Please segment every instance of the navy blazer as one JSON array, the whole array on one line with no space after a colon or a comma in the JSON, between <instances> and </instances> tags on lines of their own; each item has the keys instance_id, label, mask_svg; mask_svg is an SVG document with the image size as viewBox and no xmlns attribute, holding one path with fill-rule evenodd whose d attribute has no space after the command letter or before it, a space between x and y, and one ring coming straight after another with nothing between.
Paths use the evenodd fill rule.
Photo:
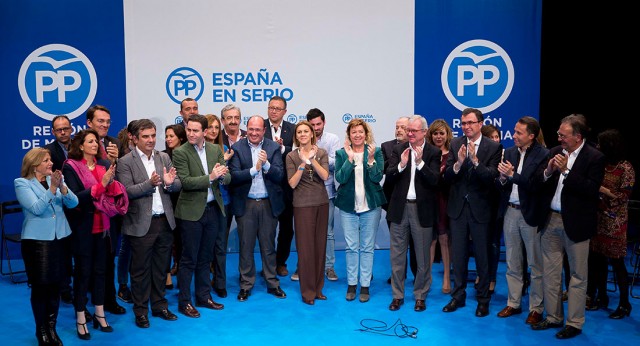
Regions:
<instances>
[{"instance_id":1,"label":"navy blazer","mask_svg":"<svg viewBox=\"0 0 640 346\"><path fill-rule=\"evenodd\" d=\"M254 166L250 146L247 138L243 138L232 146L234 153L228 164L231 176L231 182L229 186L231 199L231 211L237 218L245 215L246 203L253 179L250 173L250 169ZM270 164L269 170L265 173L263 170L263 176L270 203L273 216L276 217L281 214L285 207L283 197L282 182L284 175L284 167L279 144L265 137L262 144L262 148L267 154L267 159Z\"/></svg>"},{"instance_id":2,"label":"navy blazer","mask_svg":"<svg viewBox=\"0 0 640 346\"><path fill-rule=\"evenodd\" d=\"M282 127L281 132L281 136L285 149L282 154L282 158L283 166L286 161L286 156L292 151L293 145L293 139L295 135L295 125L287 121L283 120L281 124ZM293 190L288 183L288 179L286 179L286 172L285 174L285 178L283 178L281 184L287 203L292 203L293 197ZM271 130L271 124L268 118L264 118L265 129L265 133L264 138L268 139L273 140Z\"/></svg>"},{"instance_id":3,"label":"navy blazer","mask_svg":"<svg viewBox=\"0 0 640 346\"><path fill-rule=\"evenodd\" d=\"M542 173L548 162L547 158L549 151L535 140L526 150L522 169L520 174L517 173L520 160L520 154L518 147L514 146L505 150L504 155L504 161L510 162L514 167L514 174L504 185L496 178L497 185L500 191L500 200L498 212L498 217L502 218L506 212L513 186L513 184L517 184L520 208L524 218L528 225L533 226L538 226L543 223L548 211L543 204L544 200L541 195L542 177Z\"/></svg>"},{"instance_id":4,"label":"navy blazer","mask_svg":"<svg viewBox=\"0 0 640 346\"><path fill-rule=\"evenodd\" d=\"M572 167L564 180L564 184L561 195L561 213L565 231L570 239L575 242L580 242L591 238L597 233L597 215L599 199L599 189L604 178L605 158L601 152L592 146L586 143L576 158ZM544 196L547 216L549 215L551 203L559 180L560 172L555 171L552 175L544 184ZM547 162L557 154L562 153L562 146L556 146L550 150Z\"/></svg>"},{"instance_id":5,"label":"navy blazer","mask_svg":"<svg viewBox=\"0 0 640 346\"><path fill-rule=\"evenodd\" d=\"M440 178L440 170L441 150L434 146L426 142L424 146L422 158L424 165L420 170L416 170L415 175L414 182L416 193L416 202L418 206L419 214L419 222L422 227L433 227L436 220L436 211L437 203L436 194L437 188ZM406 142L393 147L392 157L389 161L385 179L394 187L388 204L387 217L388 222L401 223L407 201L407 195L411 178L411 172L414 168L411 158L402 172L398 171L398 165L400 161L402 152L409 147L410 142Z\"/></svg>"},{"instance_id":6,"label":"navy blazer","mask_svg":"<svg viewBox=\"0 0 640 346\"><path fill-rule=\"evenodd\" d=\"M64 151L56 139L54 141L43 147L49 150L52 163L53 161L53 168L52 166L53 171L62 170L63 164L67 157L65 156Z\"/></svg>"},{"instance_id":7,"label":"navy blazer","mask_svg":"<svg viewBox=\"0 0 640 346\"><path fill-rule=\"evenodd\" d=\"M472 215L477 222L484 223L490 222L492 217L491 208L491 192L494 188L495 180L499 175L497 168L502 155L502 144L493 141L489 138L483 136L477 150L478 166L474 167L470 159L466 158L457 174L453 171L453 165L458 161L458 152L463 144L467 145L467 136L453 138L444 174L444 179L451 184L447 210L449 218L456 219L460 217L466 200L468 200Z\"/></svg>"},{"instance_id":8,"label":"navy blazer","mask_svg":"<svg viewBox=\"0 0 640 346\"><path fill-rule=\"evenodd\" d=\"M395 139L381 143L381 149L383 156L384 162L383 173L386 172L387 168L392 155L394 146L401 144ZM389 179L385 179L383 185L382 184L384 194L387 202L382 205L382 207L386 212L388 208L388 203L391 197L391 194L393 190L393 184L389 183Z\"/></svg>"}]
</instances>

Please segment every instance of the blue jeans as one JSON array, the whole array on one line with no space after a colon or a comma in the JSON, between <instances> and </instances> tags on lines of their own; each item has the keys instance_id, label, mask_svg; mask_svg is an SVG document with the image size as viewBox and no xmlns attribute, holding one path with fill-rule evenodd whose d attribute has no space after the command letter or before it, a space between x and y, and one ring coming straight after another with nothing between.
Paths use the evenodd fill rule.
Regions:
<instances>
[{"instance_id":1,"label":"blue jeans","mask_svg":"<svg viewBox=\"0 0 640 346\"><path fill-rule=\"evenodd\" d=\"M329 199L329 212L327 234L326 254L325 267L325 271L330 268L334 268L335 260L335 246L334 223L334 198Z\"/></svg>"},{"instance_id":2,"label":"blue jeans","mask_svg":"<svg viewBox=\"0 0 640 346\"><path fill-rule=\"evenodd\" d=\"M378 229L381 216L381 208L379 207L362 213L350 213L340 210L341 221L346 243L346 261L348 285L357 285L358 281L358 271L360 275L360 283L361 287L369 287L371 279L376 235Z\"/></svg>"}]
</instances>

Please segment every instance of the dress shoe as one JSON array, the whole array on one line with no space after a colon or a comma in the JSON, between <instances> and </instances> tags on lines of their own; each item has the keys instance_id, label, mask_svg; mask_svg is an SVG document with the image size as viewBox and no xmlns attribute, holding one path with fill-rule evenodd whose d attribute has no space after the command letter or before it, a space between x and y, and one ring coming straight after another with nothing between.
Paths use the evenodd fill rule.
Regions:
<instances>
[{"instance_id":1,"label":"dress shoe","mask_svg":"<svg viewBox=\"0 0 640 346\"><path fill-rule=\"evenodd\" d=\"M313 305L315 304L315 300L313 299L308 300L304 298L302 298L302 299L304 303L309 305Z\"/></svg>"},{"instance_id":2,"label":"dress shoe","mask_svg":"<svg viewBox=\"0 0 640 346\"><path fill-rule=\"evenodd\" d=\"M522 309L520 307L518 308L514 308L510 306L507 306L498 313L497 316L503 318L509 317L514 315L522 313Z\"/></svg>"},{"instance_id":3,"label":"dress shoe","mask_svg":"<svg viewBox=\"0 0 640 346\"><path fill-rule=\"evenodd\" d=\"M346 295L346 300L348 301L352 301L355 299L356 295L357 285L348 285L348 287Z\"/></svg>"},{"instance_id":4,"label":"dress shoe","mask_svg":"<svg viewBox=\"0 0 640 346\"><path fill-rule=\"evenodd\" d=\"M389 310L394 311L396 311L400 309L404 302L404 299L398 299L394 298L390 304L389 306Z\"/></svg>"},{"instance_id":5,"label":"dress shoe","mask_svg":"<svg viewBox=\"0 0 640 346\"><path fill-rule=\"evenodd\" d=\"M359 301L365 303L363 302L368 302L370 298L369 287L361 287L359 298Z\"/></svg>"},{"instance_id":6,"label":"dress shoe","mask_svg":"<svg viewBox=\"0 0 640 346\"><path fill-rule=\"evenodd\" d=\"M561 329L557 334L556 332L556 338L561 339L567 339L572 338L582 333L582 330L571 326L565 326L565 327Z\"/></svg>"},{"instance_id":7,"label":"dress shoe","mask_svg":"<svg viewBox=\"0 0 640 346\"><path fill-rule=\"evenodd\" d=\"M86 326L86 322L84 323L77 323L79 322L76 323L77 327L77 333L78 337L82 340L90 340L91 336ZM79 331L82 330L82 333ZM79 326L79 330L78 328Z\"/></svg>"},{"instance_id":8,"label":"dress shoe","mask_svg":"<svg viewBox=\"0 0 640 346\"><path fill-rule=\"evenodd\" d=\"M126 303L133 303L132 296L130 289L128 288L126 284L120 284L117 294L117 298Z\"/></svg>"},{"instance_id":9,"label":"dress shoe","mask_svg":"<svg viewBox=\"0 0 640 346\"><path fill-rule=\"evenodd\" d=\"M226 298L228 294L227 290L224 288L220 289L216 288L214 288L214 292L221 298Z\"/></svg>"},{"instance_id":10,"label":"dress shoe","mask_svg":"<svg viewBox=\"0 0 640 346\"><path fill-rule=\"evenodd\" d=\"M316 299L319 300L327 300L327 298L324 294L320 293L318 295L317 293Z\"/></svg>"},{"instance_id":11,"label":"dress shoe","mask_svg":"<svg viewBox=\"0 0 640 346\"><path fill-rule=\"evenodd\" d=\"M489 304L487 303L478 303L477 308L475 314L476 317L484 317L488 315L489 313Z\"/></svg>"},{"instance_id":12,"label":"dress shoe","mask_svg":"<svg viewBox=\"0 0 640 346\"><path fill-rule=\"evenodd\" d=\"M419 299L415 301L414 311L419 312L425 311L426 309L426 307L425 300L421 300Z\"/></svg>"},{"instance_id":13,"label":"dress shoe","mask_svg":"<svg viewBox=\"0 0 640 346\"><path fill-rule=\"evenodd\" d=\"M467 304L464 302L459 302L454 299L451 299L449 303L443 307L442 311L445 312L453 312L457 310L458 308L463 307Z\"/></svg>"},{"instance_id":14,"label":"dress shoe","mask_svg":"<svg viewBox=\"0 0 640 346\"><path fill-rule=\"evenodd\" d=\"M544 319L544 320L536 324L531 325L532 330L544 330L552 328L560 328L563 326L561 322L556 323L552 322L551 323L548 319Z\"/></svg>"},{"instance_id":15,"label":"dress shoe","mask_svg":"<svg viewBox=\"0 0 640 346\"><path fill-rule=\"evenodd\" d=\"M112 303L107 305L106 303L104 306L104 310L113 314L120 315L124 314L126 313L126 309L115 302Z\"/></svg>"},{"instance_id":16,"label":"dress shoe","mask_svg":"<svg viewBox=\"0 0 640 346\"><path fill-rule=\"evenodd\" d=\"M241 289L237 297L238 301L242 302L246 301L251 294L249 290Z\"/></svg>"},{"instance_id":17,"label":"dress shoe","mask_svg":"<svg viewBox=\"0 0 640 346\"><path fill-rule=\"evenodd\" d=\"M626 305L620 304L614 312L609 315L609 318L614 319L621 319L625 317L626 316L630 316L631 310L632 310L632 306L628 303Z\"/></svg>"},{"instance_id":18,"label":"dress shoe","mask_svg":"<svg viewBox=\"0 0 640 346\"><path fill-rule=\"evenodd\" d=\"M199 318L201 314L197 311L195 307L189 303L188 304L180 306L178 311L188 317L195 318Z\"/></svg>"},{"instance_id":19,"label":"dress shoe","mask_svg":"<svg viewBox=\"0 0 640 346\"><path fill-rule=\"evenodd\" d=\"M210 298L209 298L205 301L196 301L196 306L208 308L214 310L220 310L224 309L224 305L216 302L214 301Z\"/></svg>"},{"instance_id":20,"label":"dress shoe","mask_svg":"<svg viewBox=\"0 0 640 346\"><path fill-rule=\"evenodd\" d=\"M152 312L152 316L157 317L159 317L164 320L169 321L174 321L178 319L178 317L173 313L167 309L164 309L160 311L155 312L157 311Z\"/></svg>"},{"instance_id":21,"label":"dress shoe","mask_svg":"<svg viewBox=\"0 0 640 346\"><path fill-rule=\"evenodd\" d=\"M137 327L142 328L148 328L150 327L150 323L148 317L145 315L139 315L135 317L135 323Z\"/></svg>"},{"instance_id":22,"label":"dress shoe","mask_svg":"<svg viewBox=\"0 0 640 346\"><path fill-rule=\"evenodd\" d=\"M283 277L288 275L289 273L287 269L286 265L278 265L276 268L276 274L279 276Z\"/></svg>"},{"instance_id":23,"label":"dress shoe","mask_svg":"<svg viewBox=\"0 0 640 346\"><path fill-rule=\"evenodd\" d=\"M172 290L174 287L174 285L172 284L167 284L169 285L165 285L165 289L168 290Z\"/></svg>"},{"instance_id":24,"label":"dress shoe","mask_svg":"<svg viewBox=\"0 0 640 346\"><path fill-rule=\"evenodd\" d=\"M528 315L526 320L526 324L533 325L541 322L542 320L542 314L535 311L531 311Z\"/></svg>"},{"instance_id":25,"label":"dress shoe","mask_svg":"<svg viewBox=\"0 0 640 346\"><path fill-rule=\"evenodd\" d=\"M113 332L113 328L110 326L106 320L105 316L100 316L96 314L94 314L93 323L94 329L98 329L103 332ZM106 323L104 327L100 322L102 320Z\"/></svg>"},{"instance_id":26,"label":"dress shoe","mask_svg":"<svg viewBox=\"0 0 640 346\"><path fill-rule=\"evenodd\" d=\"M269 288L267 289L267 293L274 295L277 298L282 299L286 298L286 294L279 286L274 288Z\"/></svg>"}]
</instances>

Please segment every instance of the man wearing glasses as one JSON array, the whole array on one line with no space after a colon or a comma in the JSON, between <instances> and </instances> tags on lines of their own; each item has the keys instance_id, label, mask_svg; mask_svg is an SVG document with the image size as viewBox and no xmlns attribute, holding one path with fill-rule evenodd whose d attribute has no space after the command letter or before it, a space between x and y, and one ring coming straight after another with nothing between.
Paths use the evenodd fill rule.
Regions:
<instances>
[{"instance_id":1,"label":"man wearing glasses","mask_svg":"<svg viewBox=\"0 0 640 346\"><path fill-rule=\"evenodd\" d=\"M273 96L268 103L268 121L265 121L266 129L264 137L279 143L283 161L285 163L287 154L292 150L295 125L283 119L287 109L287 103L285 99L279 96ZM293 192L285 176L281 183L283 190L283 196L285 207L284 211L279 216L279 230L277 242L276 259L276 272L278 276L287 276L288 272L286 262L290 254L290 249L294 233L293 226ZM297 282L297 272L292 275L291 279Z\"/></svg>"},{"instance_id":2,"label":"man wearing glasses","mask_svg":"<svg viewBox=\"0 0 640 346\"><path fill-rule=\"evenodd\" d=\"M501 159L502 145L482 136L481 129L484 117L480 110L466 107L461 114L461 126L465 136L452 139L450 153L448 157L444 178L451 185L447 211L450 221L452 241L452 259L454 274L454 287L451 293L452 300L443 308L443 312L452 312L465 305L468 268L468 257L469 241L473 240L476 269L479 279L476 297L478 303L475 315L482 318L489 314L490 293L489 264L488 256L489 242L489 224L491 217L490 190L494 188L495 180L499 174L497 168Z\"/></svg>"}]
</instances>

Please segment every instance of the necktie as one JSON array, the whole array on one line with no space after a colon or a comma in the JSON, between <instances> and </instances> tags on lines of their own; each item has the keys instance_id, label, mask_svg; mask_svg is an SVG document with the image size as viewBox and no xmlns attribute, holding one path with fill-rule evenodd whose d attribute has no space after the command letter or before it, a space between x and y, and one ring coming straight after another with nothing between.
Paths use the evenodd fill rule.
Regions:
<instances>
[{"instance_id":1,"label":"necktie","mask_svg":"<svg viewBox=\"0 0 640 346\"><path fill-rule=\"evenodd\" d=\"M104 159L108 159L108 155L105 148L104 143L104 141L100 141L100 152L103 160Z\"/></svg>"}]
</instances>

